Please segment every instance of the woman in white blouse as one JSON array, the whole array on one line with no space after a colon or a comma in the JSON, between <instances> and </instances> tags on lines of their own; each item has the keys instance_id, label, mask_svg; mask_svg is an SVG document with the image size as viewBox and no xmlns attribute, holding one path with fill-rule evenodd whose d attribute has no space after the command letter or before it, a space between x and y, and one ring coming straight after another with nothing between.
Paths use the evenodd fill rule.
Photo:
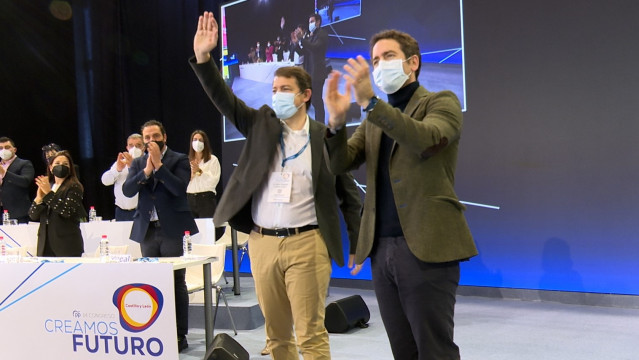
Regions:
<instances>
[{"instance_id":1,"label":"woman in white blouse","mask_svg":"<svg viewBox=\"0 0 639 360\"><path fill-rule=\"evenodd\" d=\"M209 139L205 132L201 130L196 130L190 135L191 143L191 147L189 153L189 158L191 170L191 178L187 188L187 197L192 214L196 218L212 218L217 204L216 195L216 187L220 179L221 169L217 157L212 154Z\"/></svg>"}]
</instances>

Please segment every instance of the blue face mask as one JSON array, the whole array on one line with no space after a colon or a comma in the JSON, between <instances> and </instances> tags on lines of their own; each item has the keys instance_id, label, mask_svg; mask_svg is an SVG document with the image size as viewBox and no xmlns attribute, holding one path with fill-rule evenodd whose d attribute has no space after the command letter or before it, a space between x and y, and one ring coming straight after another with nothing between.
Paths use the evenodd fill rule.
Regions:
<instances>
[{"instance_id":1,"label":"blue face mask","mask_svg":"<svg viewBox=\"0 0 639 360\"><path fill-rule=\"evenodd\" d=\"M316 23L314 22L310 23L309 24L309 31L312 32L316 29Z\"/></svg>"},{"instance_id":2,"label":"blue face mask","mask_svg":"<svg viewBox=\"0 0 639 360\"><path fill-rule=\"evenodd\" d=\"M394 59L396 60L380 60L373 72L374 81L378 88L387 94L392 94L399 90L408 79L410 75L403 72L403 63L409 60Z\"/></svg>"},{"instance_id":3,"label":"blue face mask","mask_svg":"<svg viewBox=\"0 0 639 360\"><path fill-rule=\"evenodd\" d=\"M272 107L276 114L277 118L284 120L289 118L293 116L301 107L305 105L303 102L300 106L295 106L294 100L296 95L301 94L301 92L296 94L293 93L277 92L272 96Z\"/></svg>"}]
</instances>

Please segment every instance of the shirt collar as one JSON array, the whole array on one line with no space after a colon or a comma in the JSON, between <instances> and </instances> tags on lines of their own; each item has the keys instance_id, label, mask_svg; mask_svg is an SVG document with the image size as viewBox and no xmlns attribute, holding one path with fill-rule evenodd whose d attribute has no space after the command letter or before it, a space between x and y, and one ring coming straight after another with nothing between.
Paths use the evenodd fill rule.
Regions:
<instances>
[{"instance_id":1,"label":"shirt collar","mask_svg":"<svg viewBox=\"0 0 639 360\"><path fill-rule=\"evenodd\" d=\"M284 120L280 120L280 121L282 125L282 131L283 135L287 135L289 134L296 135L304 137L308 136L310 126L308 113L306 116L304 125L302 129L298 130L292 130L287 124Z\"/></svg>"},{"instance_id":2,"label":"shirt collar","mask_svg":"<svg viewBox=\"0 0 639 360\"><path fill-rule=\"evenodd\" d=\"M1 165L8 167L17 157L15 153L14 153L12 158L11 158L8 160L2 160L0 161Z\"/></svg>"}]
</instances>

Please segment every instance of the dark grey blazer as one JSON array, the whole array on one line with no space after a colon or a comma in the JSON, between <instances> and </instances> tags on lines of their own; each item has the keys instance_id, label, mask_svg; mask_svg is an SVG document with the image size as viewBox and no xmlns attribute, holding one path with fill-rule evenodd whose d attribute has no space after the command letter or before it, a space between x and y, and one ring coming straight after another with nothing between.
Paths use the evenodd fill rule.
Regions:
<instances>
[{"instance_id":1,"label":"dark grey blazer","mask_svg":"<svg viewBox=\"0 0 639 360\"><path fill-rule=\"evenodd\" d=\"M222 78L219 70L212 60L207 63L198 65L193 57L190 63L208 96L221 113L227 117L247 139L238 160L238 165L233 172L226 186L214 216L216 224L221 224L227 221L238 230L249 234L254 224L251 213L252 197L268 174L270 162L275 155L282 129L280 122L271 108L265 105L258 109L251 108L233 94ZM342 200L342 211L350 231L351 250L354 251L359 227L359 211L361 204L357 188L350 173L336 178L329 169L324 139L326 127L315 121L310 121L310 147L312 154L312 181L318 225L327 247L329 254L340 267L344 264L337 204L337 196Z\"/></svg>"},{"instance_id":2,"label":"dark grey blazer","mask_svg":"<svg viewBox=\"0 0 639 360\"><path fill-rule=\"evenodd\" d=\"M8 168L6 173L0 186L0 196L3 208L9 211L11 218L21 218L27 216L31 202L29 195L29 188L33 182L35 172L31 161L22 159L16 157Z\"/></svg>"}]
</instances>

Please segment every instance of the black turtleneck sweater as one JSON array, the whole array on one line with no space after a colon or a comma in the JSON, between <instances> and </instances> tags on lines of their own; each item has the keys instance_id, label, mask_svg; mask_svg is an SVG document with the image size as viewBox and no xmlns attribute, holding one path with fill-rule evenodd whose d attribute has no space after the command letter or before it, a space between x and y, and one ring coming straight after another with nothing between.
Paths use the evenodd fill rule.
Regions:
<instances>
[{"instance_id":1,"label":"black turtleneck sweater","mask_svg":"<svg viewBox=\"0 0 639 360\"><path fill-rule=\"evenodd\" d=\"M391 186L391 180L389 174L390 158L391 152L394 142L386 133L382 133L379 154L379 160L376 178L377 189L376 200L376 228L375 230L376 238L383 237L394 237L403 236L403 232L400 224ZM419 86L419 82L416 81L402 88L396 92L388 95L388 103L399 110L404 111L411 97Z\"/></svg>"}]
</instances>

